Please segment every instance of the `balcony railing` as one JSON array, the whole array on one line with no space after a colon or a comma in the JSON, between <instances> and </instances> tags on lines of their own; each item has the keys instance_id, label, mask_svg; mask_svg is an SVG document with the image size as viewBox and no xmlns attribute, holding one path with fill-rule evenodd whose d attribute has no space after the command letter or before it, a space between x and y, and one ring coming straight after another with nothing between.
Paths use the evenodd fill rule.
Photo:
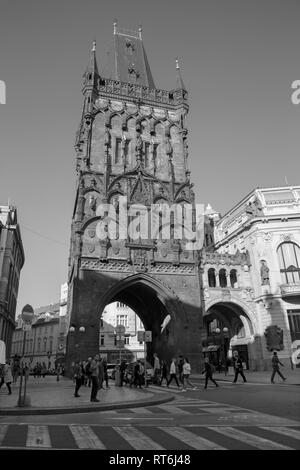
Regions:
<instances>
[{"instance_id":1,"label":"balcony railing","mask_svg":"<svg viewBox=\"0 0 300 470\"><path fill-rule=\"evenodd\" d=\"M300 283L292 283L290 284L282 284L280 287L282 296L291 296L300 295Z\"/></svg>"}]
</instances>

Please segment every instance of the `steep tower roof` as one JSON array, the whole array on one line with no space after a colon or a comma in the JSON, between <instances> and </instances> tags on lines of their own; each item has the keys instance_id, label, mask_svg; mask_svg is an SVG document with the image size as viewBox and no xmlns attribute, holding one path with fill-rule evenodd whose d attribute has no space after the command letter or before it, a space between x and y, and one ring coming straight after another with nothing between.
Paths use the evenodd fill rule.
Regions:
<instances>
[{"instance_id":1,"label":"steep tower roof","mask_svg":"<svg viewBox=\"0 0 300 470\"><path fill-rule=\"evenodd\" d=\"M154 82L142 40L142 29L140 26L137 32L120 29L117 28L117 24L115 21L114 26L114 36L115 70L115 78L123 82L132 83L139 85L146 86L150 88L155 88Z\"/></svg>"}]
</instances>

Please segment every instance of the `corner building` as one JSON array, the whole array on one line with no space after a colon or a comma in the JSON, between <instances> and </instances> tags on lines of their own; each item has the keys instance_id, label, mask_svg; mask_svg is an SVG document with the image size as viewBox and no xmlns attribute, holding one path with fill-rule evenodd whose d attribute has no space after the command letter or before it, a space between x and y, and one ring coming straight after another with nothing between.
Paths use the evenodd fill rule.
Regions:
<instances>
[{"instance_id":1,"label":"corner building","mask_svg":"<svg viewBox=\"0 0 300 470\"><path fill-rule=\"evenodd\" d=\"M148 233L142 238L136 239L127 234L126 239L110 237L109 231L106 238L99 238L97 232L98 223L105 221L105 214L99 215L96 208L101 204L112 204L118 213L120 209L120 196L126 196L128 209L137 204L150 208L151 204L185 204L194 209L195 205L188 163L186 116L188 112L188 96L177 62L173 88L169 91L158 89L155 85L143 44L141 28L136 32L120 30L114 23L115 68L113 72L115 79L106 78L99 72L94 43L90 61L83 78L83 111L76 139L77 168L77 190L72 220L69 265L69 290L68 311L70 315L70 325L74 327L73 340L68 337L67 356L70 365L77 358L87 357L99 352L99 326L102 313L106 305L117 301L128 305L140 318L147 330L152 330L152 343L148 345L148 357L152 357L153 351L167 360L178 354L187 355L196 369L200 369L202 360L200 335L202 324L202 316L197 255L195 251L186 249L186 241L175 239L172 224L170 238L151 238ZM166 326L162 331L161 326L165 320Z\"/></svg>"},{"instance_id":2,"label":"corner building","mask_svg":"<svg viewBox=\"0 0 300 470\"><path fill-rule=\"evenodd\" d=\"M280 359L288 368L295 367L291 362L292 355L300 343L300 186L256 189L246 196L221 218L212 209L207 212L206 219L212 223L207 225L213 227L215 243L206 245L202 260L204 319L204 326L202 334L203 352L215 358L230 356L233 350L238 350L243 356L248 367L253 370L271 370L271 358L273 350L277 350Z\"/></svg>"}]
</instances>

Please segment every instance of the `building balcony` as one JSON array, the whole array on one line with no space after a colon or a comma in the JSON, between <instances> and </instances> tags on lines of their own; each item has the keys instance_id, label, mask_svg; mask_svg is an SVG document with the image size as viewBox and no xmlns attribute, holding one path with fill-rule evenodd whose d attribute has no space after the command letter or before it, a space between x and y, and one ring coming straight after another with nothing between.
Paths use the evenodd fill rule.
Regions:
<instances>
[{"instance_id":1,"label":"building balcony","mask_svg":"<svg viewBox=\"0 0 300 470\"><path fill-rule=\"evenodd\" d=\"M282 297L291 297L300 296L300 282L298 283L284 284L280 285L281 293Z\"/></svg>"}]
</instances>

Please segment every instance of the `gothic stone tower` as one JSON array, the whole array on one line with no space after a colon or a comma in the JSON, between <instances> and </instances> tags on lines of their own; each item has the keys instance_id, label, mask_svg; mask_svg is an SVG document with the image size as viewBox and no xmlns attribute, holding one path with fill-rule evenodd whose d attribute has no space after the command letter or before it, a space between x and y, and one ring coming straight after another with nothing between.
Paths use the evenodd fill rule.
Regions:
<instances>
[{"instance_id":1,"label":"gothic stone tower","mask_svg":"<svg viewBox=\"0 0 300 470\"><path fill-rule=\"evenodd\" d=\"M110 236L109 230L106 238L97 236L97 226L104 216L98 213L97 208L102 204L112 204L118 212L120 196L127 198L127 208L140 203L149 208L153 204L187 204L194 208L194 196L187 163L188 157L187 132L185 122L188 109L188 97L177 61L176 66L176 87L170 91L156 89L141 37L141 28L136 32L121 31L114 23L115 79L106 79L98 70L94 43L89 64L84 76L83 86L84 104L75 147L77 155L77 191L72 221L69 266L69 301L70 325L76 329L68 338L67 355L67 365L77 359L85 359L99 351L99 333L101 313L106 305L117 300L126 304L136 312L143 322L146 330L152 330L152 343L148 343L147 358L152 359L153 352L169 361L173 355L188 355L195 369L200 367L202 317L197 259L197 253L186 249L185 240L174 239L174 227L171 222L171 239L144 237L137 240L129 236L125 239ZM163 322L167 325L162 331Z\"/></svg>"}]
</instances>

